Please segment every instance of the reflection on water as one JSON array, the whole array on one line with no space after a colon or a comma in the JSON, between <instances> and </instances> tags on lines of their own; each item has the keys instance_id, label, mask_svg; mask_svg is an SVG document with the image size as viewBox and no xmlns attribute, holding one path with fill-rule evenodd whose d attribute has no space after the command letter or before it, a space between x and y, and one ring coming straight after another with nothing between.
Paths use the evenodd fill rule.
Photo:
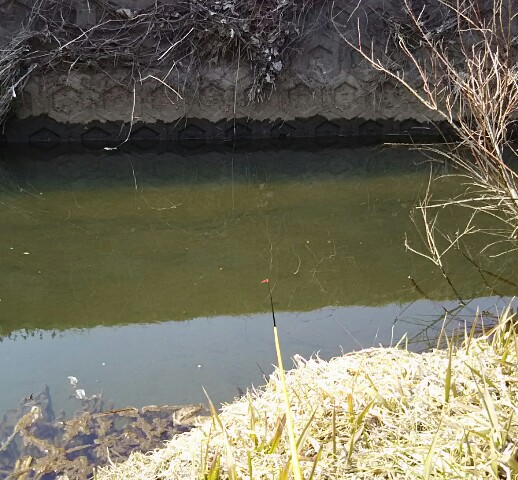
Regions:
<instances>
[{"instance_id":1,"label":"reflection on water","mask_svg":"<svg viewBox=\"0 0 518 480\"><path fill-rule=\"evenodd\" d=\"M261 384L275 360L265 292L258 282L266 276L271 278L275 302L284 329L281 333L286 355L320 353L324 357L398 338L408 329L417 334L420 324L394 321L404 309L404 316L440 315L442 302L453 298L452 292L430 264L403 249L405 231L416 241L408 214L429 176L425 166L416 166L417 152L372 149L326 150L316 151L202 152L181 156L170 153L67 154L51 160L7 157L1 165L0 230L0 357L2 361L0 411L47 383L58 407L73 410L66 381L68 375L79 376L89 392L103 391L120 405L203 401L201 385L205 386L216 401L228 400L252 383ZM513 287L493 277L482 278L470 262L454 252L445 260L455 285L465 298L513 295ZM491 267L499 276L511 278L514 267L509 258ZM443 183L445 198L454 191L455 182ZM480 248L475 238L469 247L475 258ZM497 302L494 297L481 301L485 310ZM420 284L418 290L408 276Z\"/></svg>"},{"instance_id":2,"label":"reflection on water","mask_svg":"<svg viewBox=\"0 0 518 480\"><path fill-rule=\"evenodd\" d=\"M275 361L271 315L263 313L240 317L221 316L194 319L188 322L168 322L118 327L96 327L86 330L70 330L55 336L46 331L24 340L5 340L1 346L3 367L1 375L2 385L9 385L11 389L2 392L1 406L16 405L21 397L40 390L42 382L49 385L55 411L66 410L69 414L81 406L81 401L70 399L71 389L67 376L76 376L88 397L103 392L104 399L115 399L116 405L181 404L206 401L202 387L208 391L214 402L229 401L252 384L259 386L265 384L264 377L272 372ZM409 340L422 332L422 323L434 323L434 332L441 326L445 308L453 309L459 302L440 302L418 301L407 305L389 304L382 307L327 307L310 312L278 312L277 317L283 352L286 360L296 354L308 357L317 352L323 358L330 358L345 352L374 346L396 344L407 332ZM478 299L457 315L449 327L453 329L474 318L477 307L494 312L496 304L503 308L505 301L490 297Z\"/></svg>"}]
</instances>

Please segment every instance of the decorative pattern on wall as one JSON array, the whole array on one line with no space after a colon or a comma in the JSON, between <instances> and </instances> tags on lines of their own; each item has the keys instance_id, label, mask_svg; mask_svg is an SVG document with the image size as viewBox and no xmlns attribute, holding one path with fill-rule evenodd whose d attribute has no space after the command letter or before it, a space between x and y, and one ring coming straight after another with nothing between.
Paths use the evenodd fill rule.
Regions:
<instances>
[{"instance_id":1,"label":"decorative pattern on wall","mask_svg":"<svg viewBox=\"0 0 518 480\"><path fill-rule=\"evenodd\" d=\"M88 147L116 145L126 138L131 127L131 143L142 146L165 140L173 141L194 139L221 140L260 138L337 137L397 135L437 133L426 113L413 97L382 82L345 43L329 20L330 14L319 11L319 26L300 41L278 80L276 90L261 103L249 101L253 80L249 67L242 62L221 59L217 65L206 65L194 72L181 65L165 66L155 75L166 79L167 86L151 78L141 82L132 81L130 72L118 69L103 73L95 68L60 72L51 70L30 80L16 104L15 117L8 122L5 132L5 142L24 142L49 148L65 142L79 142ZM16 33L28 12L30 0L0 0L0 44L4 43ZM96 4L73 0L72 11L77 22L87 28L97 21ZM156 0L112 0L117 4L132 11L154 4ZM369 3L372 25L376 25L377 11L389 8L395 1L375 0ZM334 5L345 14L352 8L349 0L337 0Z\"/></svg>"}]
</instances>

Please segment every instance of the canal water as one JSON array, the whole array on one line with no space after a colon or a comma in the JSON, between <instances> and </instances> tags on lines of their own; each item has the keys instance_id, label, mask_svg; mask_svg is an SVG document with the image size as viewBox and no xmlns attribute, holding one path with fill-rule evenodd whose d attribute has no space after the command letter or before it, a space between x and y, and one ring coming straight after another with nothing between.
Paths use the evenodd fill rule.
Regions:
<instances>
[{"instance_id":1,"label":"canal water","mask_svg":"<svg viewBox=\"0 0 518 480\"><path fill-rule=\"evenodd\" d=\"M216 403L230 401L249 387L262 385L276 363L267 287L260 280L270 278L286 365L290 356L319 354L323 359L365 347L396 344L406 333L410 348L421 349L433 341L448 309L454 309L459 303L451 289L430 262L404 250L405 234L413 246L419 247L419 237L408 215L426 187L430 169L418 152L402 148L313 148L265 149L258 151L189 148L181 152L73 152L65 153L3 152L0 174L0 414L48 385L54 408L72 414L81 402L72 396L76 387L84 389L86 395L101 394L116 406L205 402L203 386ZM472 236L465 247L473 261L492 274L483 274L456 249L444 258L451 280L468 306L451 315L450 329L471 321L479 308L488 323L516 291L513 281L516 261L511 255L489 262L479 255L485 239ZM458 187L459 179L447 178L437 186L435 196L449 198ZM441 228L452 229L460 220L455 212L445 212ZM77 377L78 385L72 389L68 376Z\"/></svg>"}]
</instances>

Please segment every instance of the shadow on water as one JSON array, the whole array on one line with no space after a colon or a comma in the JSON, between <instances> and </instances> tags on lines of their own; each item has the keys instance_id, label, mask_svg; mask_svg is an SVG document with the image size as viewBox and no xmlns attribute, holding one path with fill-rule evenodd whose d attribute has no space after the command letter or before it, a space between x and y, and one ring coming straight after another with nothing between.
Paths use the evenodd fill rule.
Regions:
<instances>
[{"instance_id":1,"label":"shadow on water","mask_svg":"<svg viewBox=\"0 0 518 480\"><path fill-rule=\"evenodd\" d=\"M0 255L2 283L0 333L4 336L21 329L61 329L169 320L183 320L202 316L247 314L264 311L264 302L257 290L257 277L272 276L279 309L307 311L329 305L381 305L395 301L406 302L421 297L408 278L416 279L429 299L451 298L451 292L431 265L404 252L403 235L414 230L407 216L427 177L427 166L415 165L418 153L405 150L354 149L307 152L276 151L235 154L207 152L185 156L170 154L75 154L44 161L18 158L2 163L4 189L0 197L0 220L4 227L0 233ZM473 266L461 256L450 256L452 277L467 299L492 293L473 272ZM497 273L508 276L513 267L502 263Z\"/></svg>"},{"instance_id":2,"label":"shadow on water","mask_svg":"<svg viewBox=\"0 0 518 480\"><path fill-rule=\"evenodd\" d=\"M447 310L450 332L473 319L479 307L488 323L517 290L511 281L517 260L509 256L489 264L477 255L484 239L470 238L469 259L454 250L445 261L452 280L464 299L474 299L460 311L454 294L434 266L404 250L404 235L417 239L408 214L428 181L428 168L418 153L401 148L318 149L241 151L192 149L187 152L96 152L39 156L4 153L0 166L0 354L3 368L0 372L0 412L39 392L43 383L56 411L70 417L83 401L70 396L69 376L78 376L87 397L102 393L102 399L116 399L116 406L204 402L202 385L216 402L228 401L251 385L263 384L275 360L267 298L259 283L265 276L271 277L284 356L320 354L323 358L370 346L395 344L405 333L416 351L435 340ZM458 186L454 179L442 182L436 195L449 198ZM453 227L458 220L452 214L444 220Z\"/></svg>"}]
</instances>

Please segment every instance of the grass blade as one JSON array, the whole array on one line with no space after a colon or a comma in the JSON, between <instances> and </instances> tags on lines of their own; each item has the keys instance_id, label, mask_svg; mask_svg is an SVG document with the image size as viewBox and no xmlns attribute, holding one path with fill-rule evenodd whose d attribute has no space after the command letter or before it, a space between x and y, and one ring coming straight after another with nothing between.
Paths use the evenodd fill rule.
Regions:
<instances>
[{"instance_id":1,"label":"grass blade","mask_svg":"<svg viewBox=\"0 0 518 480\"><path fill-rule=\"evenodd\" d=\"M322 446L321 444L318 452L313 463L309 478L307 479L309 480L313 480L314 475L316 470L317 465L320 460L322 453L323 449L323 445Z\"/></svg>"},{"instance_id":2,"label":"grass blade","mask_svg":"<svg viewBox=\"0 0 518 480\"><path fill-rule=\"evenodd\" d=\"M220 456L219 451L216 451L215 455L211 463L210 469L207 473L206 478L208 480L218 480L219 478L220 466Z\"/></svg>"},{"instance_id":3,"label":"grass blade","mask_svg":"<svg viewBox=\"0 0 518 480\"><path fill-rule=\"evenodd\" d=\"M313 421L316 413L318 409L318 407L316 407L313 412L305 426L297 442L297 450L300 454L300 451L304 443L309 427Z\"/></svg>"},{"instance_id":4,"label":"grass blade","mask_svg":"<svg viewBox=\"0 0 518 480\"><path fill-rule=\"evenodd\" d=\"M451 388L452 365L453 349L453 339L449 341L448 364L446 372L445 385L445 403L449 403Z\"/></svg>"},{"instance_id":5,"label":"grass blade","mask_svg":"<svg viewBox=\"0 0 518 480\"><path fill-rule=\"evenodd\" d=\"M266 449L266 452L269 454L275 453L281 438L282 438L282 434L286 421L286 416L285 414L278 420L275 432Z\"/></svg>"},{"instance_id":6,"label":"grass blade","mask_svg":"<svg viewBox=\"0 0 518 480\"><path fill-rule=\"evenodd\" d=\"M225 445L228 475L230 480L238 480L237 472L231 446L228 437L227 432L214 405L206 391L203 387L202 387L205 394L208 400L212 418L215 420L221 429L223 434L225 438Z\"/></svg>"},{"instance_id":7,"label":"grass blade","mask_svg":"<svg viewBox=\"0 0 518 480\"><path fill-rule=\"evenodd\" d=\"M295 480L302 480L302 475L300 466L295 438L293 419L292 419L290 403L287 387L280 346L277 329L274 325L274 337L278 361L279 373L283 390L286 413L286 418L289 440L292 459L292 469Z\"/></svg>"},{"instance_id":8,"label":"grass blade","mask_svg":"<svg viewBox=\"0 0 518 480\"><path fill-rule=\"evenodd\" d=\"M333 401L332 421L332 453L334 458L336 458L337 449L336 440L336 406L334 402Z\"/></svg>"},{"instance_id":9,"label":"grass blade","mask_svg":"<svg viewBox=\"0 0 518 480\"><path fill-rule=\"evenodd\" d=\"M442 420L441 418L438 427L436 433L435 433L429 450L427 456L425 460L424 467L423 480L429 480L432 471L433 461L433 456L435 448L436 441L441 428Z\"/></svg>"},{"instance_id":10,"label":"grass blade","mask_svg":"<svg viewBox=\"0 0 518 480\"><path fill-rule=\"evenodd\" d=\"M356 420L356 423L358 426L362 424L366 416L374 404L375 403L375 399L372 400L372 401L367 404Z\"/></svg>"},{"instance_id":11,"label":"grass blade","mask_svg":"<svg viewBox=\"0 0 518 480\"><path fill-rule=\"evenodd\" d=\"M278 480L289 480L290 476L291 462L291 456L288 460L288 461L281 471L279 475Z\"/></svg>"},{"instance_id":12,"label":"grass blade","mask_svg":"<svg viewBox=\"0 0 518 480\"><path fill-rule=\"evenodd\" d=\"M250 480L253 480L253 466L252 462L251 453L249 452L247 452L247 456L248 466L249 476Z\"/></svg>"}]
</instances>

